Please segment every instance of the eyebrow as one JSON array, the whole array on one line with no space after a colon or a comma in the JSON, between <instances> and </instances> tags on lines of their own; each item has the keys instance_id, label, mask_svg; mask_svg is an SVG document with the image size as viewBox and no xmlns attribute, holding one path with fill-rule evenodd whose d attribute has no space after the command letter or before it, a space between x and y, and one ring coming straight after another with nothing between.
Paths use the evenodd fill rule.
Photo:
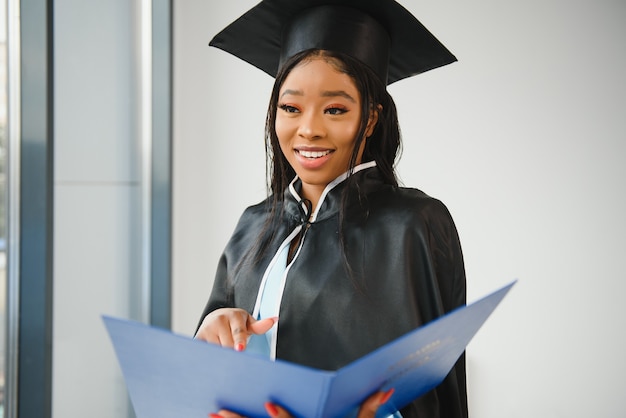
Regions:
<instances>
[{"instance_id":1,"label":"eyebrow","mask_svg":"<svg viewBox=\"0 0 626 418\"><path fill-rule=\"evenodd\" d=\"M342 90L338 90L336 91L326 91L322 92L321 96L324 97L343 97L350 101L356 104L356 100L350 95L346 92Z\"/></svg>"},{"instance_id":2,"label":"eyebrow","mask_svg":"<svg viewBox=\"0 0 626 418\"><path fill-rule=\"evenodd\" d=\"M346 92L342 90L334 90L332 91L323 91L321 94L322 97L342 97L356 104L356 101L351 95ZM299 90L287 89L281 94L281 98L287 95L303 96L304 95L303 91Z\"/></svg>"}]
</instances>

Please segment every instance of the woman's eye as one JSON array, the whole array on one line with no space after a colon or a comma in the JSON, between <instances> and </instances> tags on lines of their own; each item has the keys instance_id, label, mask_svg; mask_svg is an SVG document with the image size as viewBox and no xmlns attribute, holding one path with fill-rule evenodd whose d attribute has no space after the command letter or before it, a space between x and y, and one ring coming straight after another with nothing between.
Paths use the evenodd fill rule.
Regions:
<instances>
[{"instance_id":1,"label":"woman's eye","mask_svg":"<svg viewBox=\"0 0 626 418\"><path fill-rule=\"evenodd\" d=\"M342 107L330 107L325 110L325 112L331 115L340 115L347 112L348 110Z\"/></svg>"},{"instance_id":2,"label":"woman's eye","mask_svg":"<svg viewBox=\"0 0 626 418\"><path fill-rule=\"evenodd\" d=\"M288 113L296 113L300 111L295 107L290 105L284 104L282 104L278 106L280 109Z\"/></svg>"}]
</instances>

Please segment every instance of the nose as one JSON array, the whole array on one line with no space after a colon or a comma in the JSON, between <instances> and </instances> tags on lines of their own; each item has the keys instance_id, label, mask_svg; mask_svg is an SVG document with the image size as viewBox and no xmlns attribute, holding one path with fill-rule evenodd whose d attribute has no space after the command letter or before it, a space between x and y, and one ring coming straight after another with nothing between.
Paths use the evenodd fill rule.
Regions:
<instances>
[{"instance_id":1,"label":"nose","mask_svg":"<svg viewBox=\"0 0 626 418\"><path fill-rule=\"evenodd\" d=\"M300 119L300 123L298 129L298 136L307 139L312 140L322 138L325 134L325 129L323 120L321 115L316 115L314 112L303 113Z\"/></svg>"}]
</instances>

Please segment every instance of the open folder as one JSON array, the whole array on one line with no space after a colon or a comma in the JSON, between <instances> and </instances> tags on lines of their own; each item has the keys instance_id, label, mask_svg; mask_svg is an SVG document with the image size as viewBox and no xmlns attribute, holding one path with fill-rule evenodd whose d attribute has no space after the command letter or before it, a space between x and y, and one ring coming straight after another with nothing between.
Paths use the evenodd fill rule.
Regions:
<instances>
[{"instance_id":1,"label":"open folder","mask_svg":"<svg viewBox=\"0 0 626 418\"><path fill-rule=\"evenodd\" d=\"M221 409L228 409L248 417L267 417L264 407L264 402L271 401L284 407L296 417L314 418L318 417L329 418L355 416L359 406L369 395L379 390L396 389L390 400L379 409L377 416L386 416L405 406L414 399L434 388L445 378L472 338L514 284L514 282L471 304L462 307L399 338L334 372L318 370L279 360L273 361L244 352L239 352L135 322L108 317L103 317L115 349L137 418L202 418Z\"/></svg>"}]
</instances>

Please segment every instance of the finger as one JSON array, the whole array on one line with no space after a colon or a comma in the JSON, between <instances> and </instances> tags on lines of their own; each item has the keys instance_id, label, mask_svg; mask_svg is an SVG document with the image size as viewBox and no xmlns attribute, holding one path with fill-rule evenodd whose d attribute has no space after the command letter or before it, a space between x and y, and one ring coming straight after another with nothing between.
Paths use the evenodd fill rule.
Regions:
<instances>
[{"instance_id":1,"label":"finger","mask_svg":"<svg viewBox=\"0 0 626 418\"><path fill-rule=\"evenodd\" d=\"M235 342L233 338L233 334L231 328L228 323L225 327L221 327L217 330L217 334L218 344L223 347L234 347Z\"/></svg>"},{"instance_id":2,"label":"finger","mask_svg":"<svg viewBox=\"0 0 626 418\"><path fill-rule=\"evenodd\" d=\"M234 342L233 341L232 334L229 327L228 329L221 329L216 332L212 333L202 330L197 333L193 338L197 340L200 340L222 346L233 347Z\"/></svg>"},{"instance_id":3,"label":"finger","mask_svg":"<svg viewBox=\"0 0 626 418\"><path fill-rule=\"evenodd\" d=\"M243 321L240 317L236 318L238 319L231 322L231 337L233 342L233 346L236 351L243 351L246 347L249 334L247 326L248 318Z\"/></svg>"},{"instance_id":4,"label":"finger","mask_svg":"<svg viewBox=\"0 0 626 418\"><path fill-rule=\"evenodd\" d=\"M204 341L210 343L216 344L220 345L219 337L218 335L214 335L207 332L202 328L198 330L198 331L194 337L194 339Z\"/></svg>"},{"instance_id":5,"label":"finger","mask_svg":"<svg viewBox=\"0 0 626 418\"><path fill-rule=\"evenodd\" d=\"M227 410L221 410L216 414L209 414L209 418L244 418L243 416Z\"/></svg>"},{"instance_id":6,"label":"finger","mask_svg":"<svg viewBox=\"0 0 626 418\"><path fill-rule=\"evenodd\" d=\"M266 402L265 404L265 408L267 412L271 418L291 418L291 415L283 408L275 404L270 402Z\"/></svg>"},{"instance_id":7,"label":"finger","mask_svg":"<svg viewBox=\"0 0 626 418\"><path fill-rule=\"evenodd\" d=\"M371 396L362 404L358 414L356 418L374 418L379 407L388 401L394 392L393 388L385 392L377 392Z\"/></svg>"},{"instance_id":8,"label":"finger","mask_svg":"<svg viewBox=\"0 0 626 418\"><path fill-rule=\"evenodd\" d=\"M272 318L267 318L253 322L249 327L249 331L255 334L264 334L271 329L278 320L278 317L270 317Z\"/></svg>"},{"instance_id":9,"label":"finger","mask_svg":"<svg viewBox=\"0 0 626 418\"><path fill-rule=\"evenodd\" d=\"M212 323L212 326L201 329L196 338L225 347L234 347L234 342L231 327L228 317L221 317Z\"/></svg>"},{"instance_id":10,"label":"finger","mask_svg":"<svg viewBox=\"0 0 626 418\"><path fill-rule=\"evenodd\" d=\"M376 412L380 404L379 402L380 394L383 392L377 392L377 393L369 397L361 406L358 413L357 418L371 418L375 417Z\"/></svg>"},{"instance_id":11,"label":"finger","mask_svg":"<svg viewBox=\"0 0 626 418\"><path fill-rule=\"evenodd\" d=\"M219 344L219 335L209 332L210 325L209 324L210 319L210 315L207 315L203 320L201 325L195 334L194 339L205 341L210 343Z\"/></svg>"}]
</instances>

